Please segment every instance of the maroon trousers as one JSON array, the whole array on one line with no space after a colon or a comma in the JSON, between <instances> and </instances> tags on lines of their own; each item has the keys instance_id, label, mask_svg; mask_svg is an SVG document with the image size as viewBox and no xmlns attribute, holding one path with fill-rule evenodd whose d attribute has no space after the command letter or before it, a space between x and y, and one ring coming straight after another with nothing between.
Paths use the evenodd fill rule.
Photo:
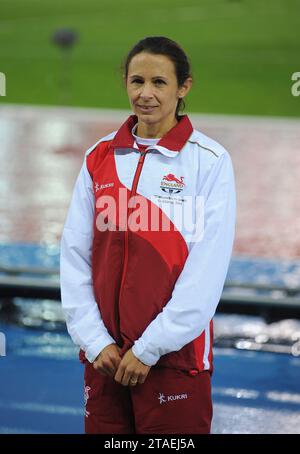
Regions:
<instances>
[{"instance_id":1,"label":"maroon trousers","mask_svg":"<svg viewBox=\"0 0 300 454\"><path fill-rule=\"evenodd\" d=\"M206 434L210 433L212 414L211 385L211 377L208 371L201 372L194 376L185 371L167 368L152 367L144 384L139 384L134 387L123 386L115 382L113 378L104 376L94 370L93 365L89 363L85 365L85 400L86 404L85 421L85 432L89 434Z\"/></svg>"}]
</instances>

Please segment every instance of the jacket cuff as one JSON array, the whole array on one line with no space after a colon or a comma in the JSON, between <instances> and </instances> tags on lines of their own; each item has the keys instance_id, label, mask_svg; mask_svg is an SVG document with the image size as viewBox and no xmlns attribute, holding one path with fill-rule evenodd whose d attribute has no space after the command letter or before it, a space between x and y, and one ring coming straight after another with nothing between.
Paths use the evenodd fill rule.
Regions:
<instances>
[{"instance_id":1,"label":"jacket cuff","mask_svg":"<svg viewBox=\"0 0 300 454\"><path fill-rule=\"evenodd\" d=\"M87 359L90 363L93 363L94 361L101 352L105 347L111 344L115 344L116 343L114 339L113 338L109 336L105 336L105 338L101 337L99 340L99 338L94 342L90 345L88 347L85 351L85 355Z\"/></svg>"},{"instance_id":2,"label":"jacket cuff","mask_svg":"<svg viewBox=\"0 0 300 454\"><path fill-rule=\"evenodd\" d=\"M154 353L154 352L147 351L147 350L144 344L144 342L141 338L135 342L132 348L132 350L133 354L143 363L148 366L152 366L156 364L160 358L160 356L159 355Z\"/></svg>"}]
</instances>

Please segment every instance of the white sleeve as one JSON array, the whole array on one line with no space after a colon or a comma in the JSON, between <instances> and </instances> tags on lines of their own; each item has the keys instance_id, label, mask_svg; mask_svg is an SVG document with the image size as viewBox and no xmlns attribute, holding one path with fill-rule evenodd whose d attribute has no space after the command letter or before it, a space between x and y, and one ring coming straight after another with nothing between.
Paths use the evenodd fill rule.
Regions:
<instances>
[{"instance_id":1,"label":"white sleeve","mask_svg":"<svg viewBox=\"0 0 300 454\"><path fill-rule=\"evenodd\" d=\"M93 235L94 201L93 182L87 169L86 158L78 176L73 193L71 202L61 240L60 263L60 278L62 306L65 316L68 331L74 343L80 347L85 353L86 358L92 363L103 348L116 341L109 334L104 324L94 297L91 268L91 258Z\"/></svg>"},{"instance_id":2,"label":"white sleeve","mask_svg":"<svg viewBox=\"0 0 300 454\"><path fill-rule=\"evenodd\" d=\"M236 205L236 199L234 175L230 155L226 151L216 159L203 186L200 190L200 195L204 196L204 230L202 238L199 242L193 243L182 271L174 287L171 298L162 311L149 325L139 339L134 343L133 350L134 355L144 363L150 366L155 365L161 356L173 351L177 351L200 335L214 315L221 296L231 257L235 231Z\"/></svg>"}]
</instances>

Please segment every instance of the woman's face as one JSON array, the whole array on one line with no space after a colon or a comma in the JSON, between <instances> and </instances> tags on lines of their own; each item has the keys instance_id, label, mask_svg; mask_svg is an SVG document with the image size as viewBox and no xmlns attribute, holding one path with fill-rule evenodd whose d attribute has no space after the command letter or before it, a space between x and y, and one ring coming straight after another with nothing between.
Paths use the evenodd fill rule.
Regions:
<instances>
[{"instance_id":1,"label":"woman's face","mask_svg":"<svg viewBox=\"0 0 300 454\"><path fill-rule=\"evenodd\" d=\"M182 87L178 87L174 64L167 56L152 54L145 52L141 52L133 57L129 64L126 85L128 95L133 111L138 117L139 122L151 125L157 123L162 125L174 122L176 109L179 98L185 96L189 90L191 85L191 80L189 77Z\"/></svg>"}]
</instances>

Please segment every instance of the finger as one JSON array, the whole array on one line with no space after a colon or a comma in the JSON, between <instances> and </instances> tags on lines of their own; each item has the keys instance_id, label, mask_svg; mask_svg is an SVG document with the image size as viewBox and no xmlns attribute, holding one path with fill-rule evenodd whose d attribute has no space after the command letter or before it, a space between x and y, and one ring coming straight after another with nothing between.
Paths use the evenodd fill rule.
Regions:
<instances>
[{"instance_id":1,"label":"finger","mask_svg":"<svg viewBox=\"0 0 300 454\"><path fill-rule=\"evenodd\" d=\"M111 361L113 365L114 369L114 373L116 372L118 368L120 363L121 363L121 358L119 357L114 356L116 357L111 358Z\"/></svg>"},{"instance_id":2,"label":"finger","mask_svg":"<svg viewBox=\"0 0 300 454\"><path fill-rule=\"evenodd\" d=\"M101 366L100 365L98 362L94 362L93 364L93 368L97 371L99 370Z\"/></svg>"},{"instance_id":3,"label":"finger","mask_svg":"<svg viewBox=\"0 0 300 454\"><path fill-rule=\"evenodd\" d=\"M128 386L131 378L133 376L135 376L134 372L125 368L124 371L124 372L121 383L124 386Z\"/></svg>"},{"instance_id":4,"label":"finger","mask_svg":"<svg viewBox=\"0 0 300 454\"><path fill-rule=\"evenodd\" d=\"M93 367L95 371L104 376L108 376L109 375L107 370L103 369L103 367L96 363L93 363Z\"/></svg>"},{"instance_id":5,"label":"finger","mask_svg":"<svg viewBox=\"0 0 300 454\"><path fill-rule=\"evenodd\" d=\"M108 372L110 376L113 376L115 373L115 367L111 359L106 359L102 361L102 369L103 369Z\"/></svg>"},{"instance_id":6,"label":"finger","mask_svg":"<svg viewBox=\"0 0 300 454\"><path fill-rule=\"evenodd\" d=\"M109 374L101 370L97 370L98 373L103 376L107 377L108 375Z\"/></svg>"},{"instance_id":7,"label":"finger","mask_svg":"<svg viewBox=\"0 0 300 454\"><path fill-rule=\"evenodd\" d=\"M140 375L139 378L139 384L142 384L146 381L149 371L148 372Z\"/></svg>"},{"instance_id":8,"label":"finger","mask_svg":"<svg viewBox=\"0 0 300 454\"><path fill-rule=\"evenodd\" d=\"M139 383L139 377L133 376L131 376L129 382L129 386L134 387Z\"/></svg>"},{"instance_id":9,"label":"finger","mask_svg":"<svg viewBox=\"0 0 300 454\"><path fill-rule=\"evenodd\" d=\"M106 368L102 368L102 369L108 376L113 377L114 375L114 371L110 369Z\"/></svg>"},{"instance_id":10,"label":"finger","mask_svg":"<svg viewBox=\"0 0 300 454\"><path fill-rule=\"evenodd\" d=\"M124 366L120 365L118 368L116 373L114 377L115 381L121 384L124 372Z\"/></svg>"},{"instance_id":11,"label":"finger","mask_svg":"<svg viewBox=\"0 0 300 454\"><path fill-rule=\"evenodd\" d=\"M145 380L145 379L143 375L144 374L139 374L138 379L138 384L143 384Z\"/></svg>"},{"instance_id":12,"label":"finger","mask_svg":"<svg viewBox=\"0 0 300 454\"><path fill-rule=\"evenodd\" d=\"M108 376L112 376L113 375L110 370L102 366L97 365L99 366L95 367L94 367L97 372L98 372L102 375Z\"/></svg>"},{"instance_id":13,"label":"finger","mask_svg":"<svg viewBox=\"0 0 300 454\"><path fill-rule=\"evenodd\" d=\"M98 371L98 372L102 371L101 372L106 375L111 376L113 375L111 369L112 368L107 367L106 364L103 363L103 361L97 361L93 363L93 365L94 369Z\"/></svg>"}]
</instances>

